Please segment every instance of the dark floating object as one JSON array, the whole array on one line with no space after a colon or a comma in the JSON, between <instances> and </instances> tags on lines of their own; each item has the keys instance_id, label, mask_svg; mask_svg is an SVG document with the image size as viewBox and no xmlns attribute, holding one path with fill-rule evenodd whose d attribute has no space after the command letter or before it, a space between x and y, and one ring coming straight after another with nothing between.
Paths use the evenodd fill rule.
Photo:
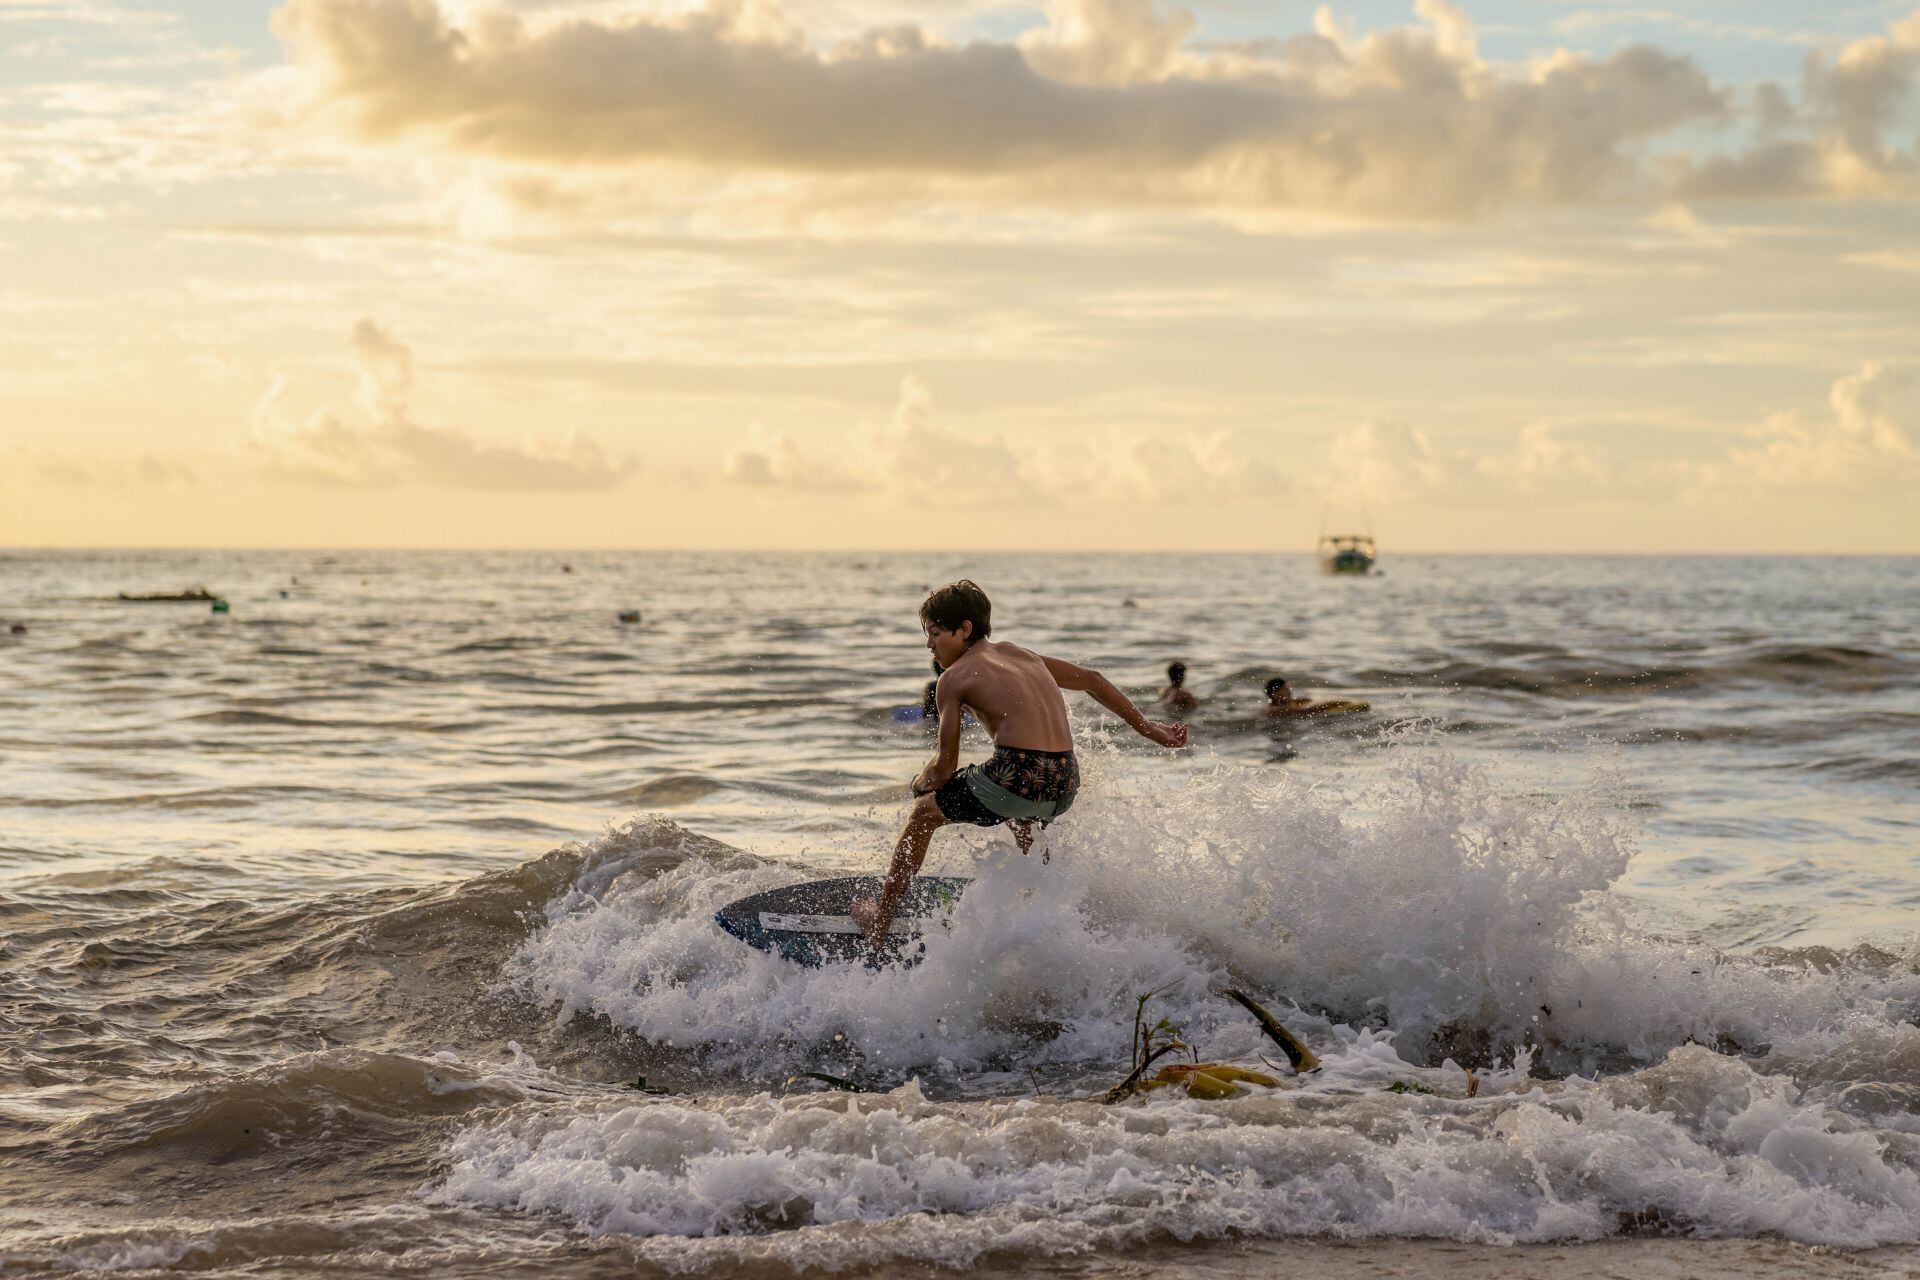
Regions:
<instances>
[{"instance_id":1,"label":"dark floating object","mask_svg":"<svg viewBox=\"0 0 1920 1280\"><path fill-rule=\"evenodd\" d=\"M1222 992L1224 996L1235 1001L1252 1014L1263 1030L1283 1051L1294 1069L1299 1072L1317 1071L1322 1066L1316 1055L1259 1004L1240 991L1230 989Z\"/></svg>"},{"instance_id":2,"label":"dark floating object","mask_svg":"<svg viewBox=\"0 0 1920 1280\"><path fill-rule=\"evenodd\" d=\"M571 574L573 572L573 568L570 563L563 563L561 566L561 573Z\"/></svg>"},{"instance_id":3,"label":"dark floating object","mask_svg":"<svg viewBox=\"0 0 1920 1280\"><path fill-rule=\"evenodd\" d=\"M1131 598L1125 598L1122 602L1120 607L1124 609L1134 609L1138 607L1135 601Z\"/></svg>"},{"instance_id":4,"label":"dark floating object","mask_svg":"<svg viewBox=\"0 0 1920 1280\"><path fill-rule=\"evenodd\" d=\"M640 611L636 609L621 610L618 615L618 621L623 624L637 624L641 622L642 615Z\"/></svg>"},{"instance_id":5,"label":"dark floating object","mask_svg":"<svg viewBox=\"0 0 1920 1280\"><path fill-rule=\"evenodd\" d=\"M804 1079L817 1081L839 1091L855 1093L863 1093L872 1091L861 1085L848 1079L820 1071L803 1071L787 1079L786 1083L790 1085Z\"/></svg>"},{"instance_id":6,"label":"dark floating object","mask_svg":"<svg viewBox=\"0 0 1920 1280\"><path fill-rule=\"evenodd\" d=\"M10 626L10 634L15 635L23 635L27 633L28 629L25 624L15 623Z\"/></svg>"},{"instance_id":7,"label":"dark floating object","mask_svg":"<svg viewBox=\"0 0 1920 1280\"><path fill-rule=\"evenodd\" d=\"M136 594L121 592L118 597L121 601L148 603L211 603L219 598L202 586L181 592Z\"/></svg>"},{"instance_id":8,"label":"dark floating object","mask_svg":"<svg viewBox=\"0 0 1920 1280\"><path fill-rule=\"evenodd\" d=\"M212 600L211 608L211 612L215 614L227 614L231 611L229 602L223 598Z\"/></svg>"}]
</instances>

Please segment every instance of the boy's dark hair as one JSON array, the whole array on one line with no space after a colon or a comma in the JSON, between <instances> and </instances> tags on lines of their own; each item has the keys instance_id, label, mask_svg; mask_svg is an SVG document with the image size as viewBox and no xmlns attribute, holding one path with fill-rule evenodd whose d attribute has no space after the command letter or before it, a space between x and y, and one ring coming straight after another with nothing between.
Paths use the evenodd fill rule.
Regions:
<instances>
[{"instance_id":1,"label":"boy's dark hair","mask_svg":"<svg viewBox=\"0 0 1920 1280\"><path fill-rule=\"evenodd\" d=\"M1274 676L1265 683L1265 695L1271 700L1277 690L1289 683L1285 676Z\"/></svg>"},{"instance_id":2,"label":"boy's dark hair","mask_svg":"<svg viewBox=\"0 0 1920 1280\"><path fill-rule=\"evenodd\" d=\"M954 631L965 621L973 624L969 644L989 637L991 629L990 602L985 592L971 580L963 579L937 589L929 595L920 607L919 615L923 625L936 625L945 630Z\"/></svg>"},{"instance_id":3,"label":"boy's dark hair","mask_svg":"<svg viewBox=\"0 0 1920 1280\"><path fill-rule=\"evenodd\" d=\"M1184 663L1176 661L1170 664L1165 671L1172 686L1178 687L1183 683L1187 669Z\"/></svg>"}]
</instances>

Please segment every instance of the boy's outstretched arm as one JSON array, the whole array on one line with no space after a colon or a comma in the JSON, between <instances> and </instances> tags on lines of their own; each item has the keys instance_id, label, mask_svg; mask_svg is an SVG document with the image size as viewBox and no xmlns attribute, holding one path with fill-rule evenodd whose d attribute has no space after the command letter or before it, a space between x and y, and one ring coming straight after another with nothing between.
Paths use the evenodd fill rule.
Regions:
<instances>
[{"instance_id":1,"label":"boy's outstretched arm","mask_svg":"<svg viewBox=\"0 0 1920 1280\"><path fill-rule=\"evenodd\" d=\"M1161 745L1172 748L1185 747L1188 735L1188 726L1163 724L1148 720L1126 696L1102 674L1061 659L1042 655L1042 660L1061 689L1087 692L1104 707L1119 717L1138 733Z\"/></svg>"}]
</instances>

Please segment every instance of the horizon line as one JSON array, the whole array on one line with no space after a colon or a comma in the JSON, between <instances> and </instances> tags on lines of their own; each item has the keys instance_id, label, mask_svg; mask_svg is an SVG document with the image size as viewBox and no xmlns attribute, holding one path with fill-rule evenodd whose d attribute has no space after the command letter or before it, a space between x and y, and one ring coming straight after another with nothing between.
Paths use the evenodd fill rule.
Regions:
<instances>
[{"instance_id":1,"label":"horizon line","mask_svg":"<svg viewBox=\"0 0 1920 1280\"><path fill-rule=\"evenodd\" d=\"M367 553L441 554L503 553L565 555L643 554L942 555L946 554L1099 556L1190 555L1316 557L1316 550L1225 548L979 548L816 546L544 546L508 545L440 546L412 545L340 545L304 544L234 545L196 544L26 544L0 545L0 554L119 552L315 553L338 554ZM1422 556L1540 558L1564 557L1809 558L1920 558L1920 550L1549 550L1418 549L1388 552L1379 559Z\"/></svg>"}]
</instances>

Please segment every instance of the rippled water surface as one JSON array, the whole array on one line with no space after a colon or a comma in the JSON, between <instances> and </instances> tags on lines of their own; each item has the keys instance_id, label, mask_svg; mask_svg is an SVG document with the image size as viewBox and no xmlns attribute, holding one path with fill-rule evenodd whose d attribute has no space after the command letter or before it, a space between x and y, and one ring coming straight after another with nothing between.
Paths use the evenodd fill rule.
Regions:
<instances>
[{"instance_id":1,"label":"rippled water surface","mask_svg":"<svg viewBox=\"0 0 1920 1280\"><path fill-rule=\"evenodd\" d=\"M1456 1242L1494 1269L1550 1268L1510 1243L1729 1238L1855 1248L1920 1242L1920 981L1913 942L1920 869L1920 560L1390 557L1372 579L1323 578L1305 557L39 552L0 554L0 1270L362 1275L469 1269L573 1274L921 1267L1054 1268L1146 1247L1142 1274L1262 1274L1287 1239ZM991 832L940 833L929 869L979 878L916 969L803 971L740 947L711 926L713 909L757 888L880 865L930 737L895 715L930 675L914 612L927 587L967 573L994 595L995 635L1098 667L1144 702L1179 658L1201 698L1189 752L1160 753L1084 702L1074 709L1088 787L1039 863ZM1138 994L1210 1057L1257 1066L1265 1042L1220 988L1254 989L1322 1054L1324 1069L1233 1100L1094 1101L1125 1069ZM1276 724L1259 716L1260 683L1281 672L1304 694L1366 700L1368 713ZM232 610L115 598L206 585ZM873 1093L826 1091L801 1070L843 1075ZM1450 1254L1393 1255L1417 1271Z\"/></svg>"}]
</instances>

